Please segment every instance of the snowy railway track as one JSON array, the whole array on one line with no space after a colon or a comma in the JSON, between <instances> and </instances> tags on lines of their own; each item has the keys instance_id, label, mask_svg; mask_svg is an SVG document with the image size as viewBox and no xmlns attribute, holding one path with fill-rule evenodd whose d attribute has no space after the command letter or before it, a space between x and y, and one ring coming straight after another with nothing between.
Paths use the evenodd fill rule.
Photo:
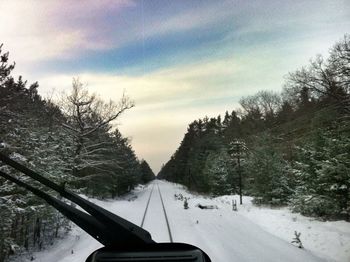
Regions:
<instances>
[{"instance_id":1,"label":"snowy railway track","mask_svg":"<svg viewBox=\"0 0 350 262\"><path fill-rule=\"evenodd\" d=\"M161 192L159 186L157 182L157 184L158 190L162 205L165 219L166 221L168 231L170 242L173 242L173 240L170 227L168 218L165 207Z\"/></svg>"},{"instance_id":2,"label":"snowy railway track","mask_svg":"<svg viewBox=\"0 0 350 262\"><path fill-rule=\"evenodd\" d=\"M171 242L173 242L173 239L170 227L170 225L163 198L158 183L154 183L150 192L141 223L141 227L146 229L149 228L151 234L162 241L166 239ZM152 231L152 225L157 225L157 232ZM155 185L157 188L158 194L153 193ZM167 230L166 231L162 230L163 226L166 226ZM159 220L160 216L164 218L164 220ZM164 232L167 232L166 237Z\"/></svg>"},{"instance_id":3,"label":"snowy railway track","mask_svg":"<svg viewBox=\"0 0 350 262\"><path fill-rule=\"evenodd\" d=\"M146 206L143 216L142 221L140 226L143 227L144 225L144 223L148 209L151 198L153 191L154 187L154 183L152 186L152 187L148 200Z\"/></svg>"}]
</instances>

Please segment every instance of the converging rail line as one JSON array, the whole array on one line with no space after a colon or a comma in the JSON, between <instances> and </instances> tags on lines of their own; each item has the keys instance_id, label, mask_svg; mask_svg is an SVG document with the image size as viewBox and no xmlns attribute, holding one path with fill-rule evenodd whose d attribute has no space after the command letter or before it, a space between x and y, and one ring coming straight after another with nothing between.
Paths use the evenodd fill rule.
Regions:
<instances>
[{"instance_id":1,"label":"converging rail line","mask_svg":"<svg viewBox=\"0 0 350 262\"><path fill-rule=\"evenodd\" d=\"M160 197L164 213L164 215L166 222L169 235L170 242L173 242L173 240L170 228L169 222L166 211L164 203L160 189L158 183L157 184L158 190Z\"/></svg>"},{"instance_id":2,"label":"converging rail line","mask_svg":"<svg viewBox=\"0 0 350 262\"><path fill-rule=\"evenodd\" d=\"M165 206L164 202L159 185L156 181L153 185L150 193L148 199L143 216L141 224L142 229L143 228L147 227L147 225L156 222L157 225L162 225L160 224L164 223L165 226L166 224L168 236L170 242L173 242L173 239L170 227L170 225ZM161 218L156 214L161 214L162 212L165 220L165 223L163 219L163 222L157 220L157 219ZM156 185L158 189L158 194L153 194L154 188ZM164 233L159 235L161 235L165 237ZM153 232L155 233L159 233L159 231L157 232ZM152 236L152 230L150 230L151 232ZM163 232L165 231L160 231Z\"/></svg>"},{"instance_id":3,"label":"converging rail line","mask_svg":"<svg viewBox=\"0 0 350 262\"><path fill-rule=\"evenodd\" d=\"M152 186L152 187L147 203L144 213L141 224L140 226L143 227L146 216L148 209L151 198L153 191L154 187L154 183Z\"/></svg>"}]
</instances>

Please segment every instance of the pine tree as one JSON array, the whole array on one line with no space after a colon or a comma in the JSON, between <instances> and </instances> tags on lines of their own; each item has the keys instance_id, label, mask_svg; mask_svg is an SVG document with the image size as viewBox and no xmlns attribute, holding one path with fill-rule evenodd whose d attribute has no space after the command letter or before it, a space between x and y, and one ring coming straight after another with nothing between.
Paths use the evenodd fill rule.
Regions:
<instances>
[{"instance_id":1,"label":"pine tree","mask_svg":"<svg viewBox=\"0 0 350 262\"><path fill-rule=\"evenodd\" d=\"M350 140L347 132L343 133L336 130L331 131L323 130L318 130L305 146L298 148L298 158L293 167L297 178L297 184L296 191L292 199L292 206L294 210L306 215L322 216L327 217L342 217L349 220L350 214L350 186L349 182L350 166Z\"/></svg>"},{"instance_id":2,"label":"pine tree","mask_svg":"<svg viewBox=\"0 0 350 262\"><path fill-rule=\"evenodd\" d=\"M89 104L96 111L80 107L82 116L80 124L77 119L73 120L71 116L78 113L63 111L52 101L42 99L38 93L39 87L37 83L28 86L27 82L21 77L15 80L11 75L14 64L8 64L8 53L3 54L0 46L0 151L63 186L74 187L79 191L102 197L113 196L127 192L141 180L140 164L127 139L123 138L119 132L110 133L110 127L107 122L114 116L105 113L116 108L113 104L103 104L103 110L98 110L98 105ZM0 225L0 262L7 258L11 252L18 251L40 249L46 244L50 244L70 227L70 222L43 201L24 190L0 178L0 212L1 216ZM25 181L41 189L41 185L18 173L0 163L0 169ZM72 168L77 162L81 177L72 176ZM131 106L128 101L122 99L120 106ZM17 247L13 251L10 247ZM101 105L97 98L97 104Z\"/></svg>"},{"instance_id":3,"label":"pine tree","mask_svg":"<svg viewBox=\"0 0 350 262\"><path fill-rule=\"evenodd\" d=\"M155 179L155 176L152 170L148 164L145 160L143 160L140 162L141 176L141 182L143 183L147 183Z\"/></svg>"},{"instance_id":4,"label":"pine tree","mask_svg":"<svg viewBox=\"0 0 350 262\"><path fill-rule=\"evenodd\" d=\"M254 196L261 197L263 203L274 204L286 204L289 196L293 193L292 173L288 164L281 156L276 149L272 146L273 144L271 138L265 135L260 138L254 148L247 159L244 168L245 176L251 177L253 181L252 186L252 192Z\"/></svg>"},{"instance_id":5,"label":"pine tree","mask_svg":"<svg viewBox=\"0 0 350 262\"><path fill-rule=\"evenodd\" d=\"M229 170L230 170L229 166L231 161L228 155L224 149L219 152L213 152L209 154L206 163L204 172L208 178L209 182L210 190L214 196L224 195L230 193L231 191L230 183L229 178Z\"/></svg>"}]
</instances>

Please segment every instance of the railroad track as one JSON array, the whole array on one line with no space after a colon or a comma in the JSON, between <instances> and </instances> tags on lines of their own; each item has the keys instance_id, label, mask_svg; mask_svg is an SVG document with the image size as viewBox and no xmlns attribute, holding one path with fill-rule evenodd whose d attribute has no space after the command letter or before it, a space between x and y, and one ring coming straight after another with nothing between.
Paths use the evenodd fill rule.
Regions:
<instances>
[{"instance_id":1,"label":"railroad track","mask_svg":"<svg viewBox=\"0 0 350 262\"><path fill-rule=\"evenodd\" d=\"M140 226L143 227L144 225L145 220L149 205L153 191L154 187L154 183L152 186L152 187L148 200L146 206L143 216L142 221Z\"/></svg>"},{"instance_id":2,"label":"railroad track","mask_svg":"<svg viewBox=\"0 0 350 262\"><path fill-rule=\"evenodd\" d=\"M142 219L141 226L143 229L145 226L146 222L150 220L150 212L152 212L152 210L150 211L149 209L150 203L154 205L161 205L161 207L166 226L169 239L170 242L173 242L173 239L170 226L169 221L164 202L159 185L158 183L154 183L152 186L151 192L150 193L148 199ZM158 193L154 192L155 187L157 187L157 192ZM158 198L157 193L159 197L160 201L156 199ZM154 203L155 201L160 202L158 203Z\"/></svg>"}]
</instances>

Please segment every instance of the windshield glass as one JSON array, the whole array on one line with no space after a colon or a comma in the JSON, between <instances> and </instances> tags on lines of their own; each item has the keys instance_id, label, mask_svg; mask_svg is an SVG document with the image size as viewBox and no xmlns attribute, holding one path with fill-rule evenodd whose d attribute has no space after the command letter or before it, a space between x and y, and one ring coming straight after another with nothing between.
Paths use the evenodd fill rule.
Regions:
<instances>
[{"instance_id":1,"label":"windshield glass","mask_svg":"<svg viewBox=\"0 0 350 262\"><path fill-rule=\"evenodd\" d=\"M55 1L1 1L0 39L0 262L19 261L83 261L98 248L122 247L128 252L164 247L163 252L174 252L170 245L156 245L160 243L184 243L193 246L205 260L207 254L212 261L350 261L350 1L279 1L204 0L171 1L149 0ZM180 244L177 248L192 252L191 247Z\"/></svg>"}]
</instances>

